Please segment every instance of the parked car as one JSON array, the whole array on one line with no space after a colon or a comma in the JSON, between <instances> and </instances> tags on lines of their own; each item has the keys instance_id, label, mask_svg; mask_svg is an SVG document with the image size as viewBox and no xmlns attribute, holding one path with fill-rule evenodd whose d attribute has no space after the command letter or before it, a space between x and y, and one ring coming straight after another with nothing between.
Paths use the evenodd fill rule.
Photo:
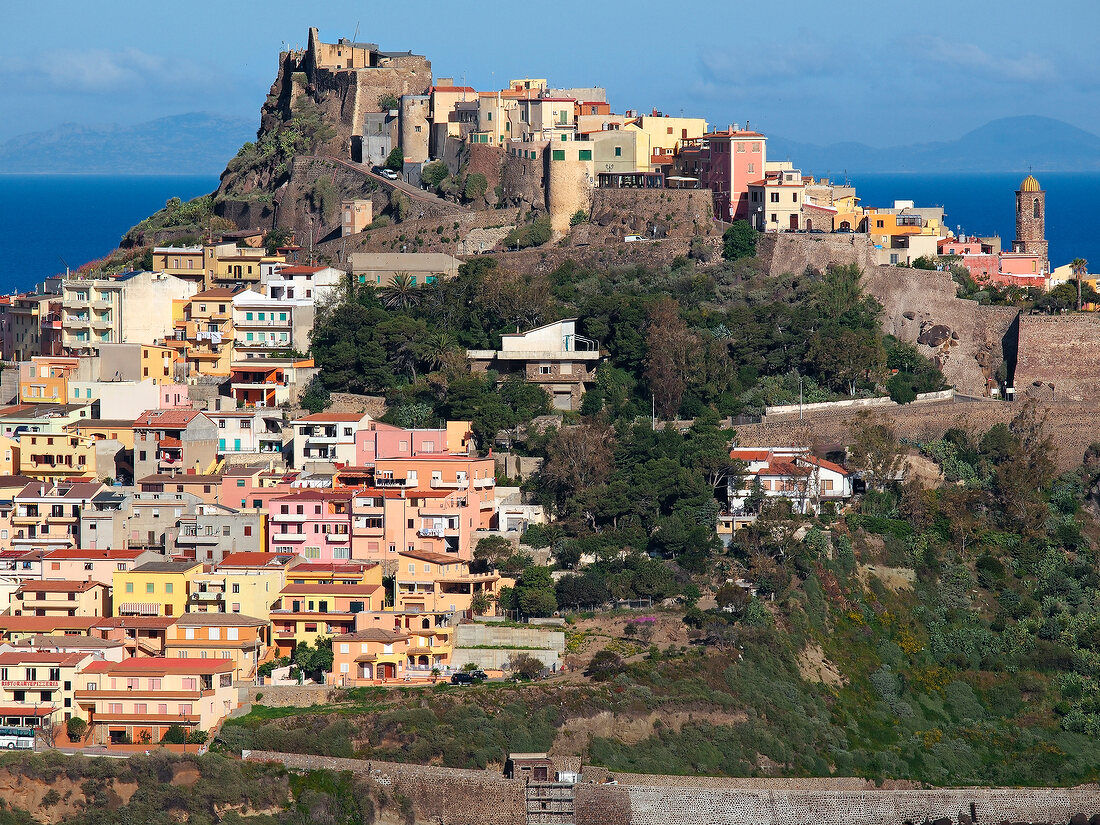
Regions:
<instances>
[{"instance_id":1,"label":"parked car","mask_svg":"<svg viewBox=\"0 0 1100 825\"><path fill-rule=\"evenodd\" d=\"M485 676L484 672L480 671L475 671L471 672L458 672L451 675L451 685L466 685L477 684L484 680Z\"/></svg>"},{"instance_id":2,"label":"parked car","mask_svg":"<svg viewBox=\"0 0 1100 825\"><path fill-rule=\"evenodd\" d=\"M381 176L389 180L399 180L400 178L399 174L395 171L391 169L386 168L381 171Z\"/></svg>"},{"instance_id":3,"label":"parked car","mask_svg":"<svg viewBox=\"0 0 1100 825\"><path fill-rule=\"evenodd\" d=\"M635 234L627 235L623 238L624 242L639 242L644 240L643 236Z\"/></svg>"}]
</instances>

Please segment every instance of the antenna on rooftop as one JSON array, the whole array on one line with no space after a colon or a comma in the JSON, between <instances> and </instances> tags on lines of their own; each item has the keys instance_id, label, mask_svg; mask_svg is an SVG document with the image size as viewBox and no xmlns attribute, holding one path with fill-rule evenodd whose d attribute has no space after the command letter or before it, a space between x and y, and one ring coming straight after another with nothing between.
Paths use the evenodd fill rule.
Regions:
<instances>
[{"instance_id":1,"label":"antenna on rooftop","mask_svg":"<svg viewBox=\"0 0 1100 825\"><path fill-rule=\"evenodd\" d=\"M353 35L352 39L352 43L355 43L360 25L360 21L357 21L355 29Z\"/></svg>"}]
</instances>

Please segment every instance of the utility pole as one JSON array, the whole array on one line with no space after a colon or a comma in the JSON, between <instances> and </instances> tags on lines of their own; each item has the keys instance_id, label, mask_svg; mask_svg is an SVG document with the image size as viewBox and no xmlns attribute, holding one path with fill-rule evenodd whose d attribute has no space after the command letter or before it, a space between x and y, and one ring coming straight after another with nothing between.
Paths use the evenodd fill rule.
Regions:
<instances>
[{"instance_id":1,"label":"utility pole","mask_svg":"<svg viewBox=\"0 0 1100 825\"><path fill-rule=\"evenodd\" d=\"M799 417L801 421L803 418L803 379L801 375L799 375L799 385L800 389L799 400Z\"/></svg>"}]
</instances>

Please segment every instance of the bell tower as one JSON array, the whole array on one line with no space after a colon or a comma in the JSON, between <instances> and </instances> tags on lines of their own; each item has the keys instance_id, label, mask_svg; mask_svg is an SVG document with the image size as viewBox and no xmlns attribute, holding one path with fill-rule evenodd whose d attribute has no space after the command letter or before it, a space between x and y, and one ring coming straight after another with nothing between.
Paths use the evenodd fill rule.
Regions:
<instances>
[{"instance_id":1,"label":"bell tower","mask_svg":"<svg viewBox=\"0 0 1100 825\"><path fill-rule=\"evenodd\" d=\"M1016 193L1016 237L1012 247L1013 251L1038 255L1044 267L1044 271L1049 271L1048 256L1048 244L1045 238L1045 194L1036 178L1029 174L1021 183Z\"/></svg>"}]
</instances>

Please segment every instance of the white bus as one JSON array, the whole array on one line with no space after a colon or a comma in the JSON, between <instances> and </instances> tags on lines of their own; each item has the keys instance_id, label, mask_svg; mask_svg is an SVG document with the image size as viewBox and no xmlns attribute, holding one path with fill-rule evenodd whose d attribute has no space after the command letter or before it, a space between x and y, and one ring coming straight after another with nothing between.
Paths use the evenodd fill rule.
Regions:
<instances>
[{"instance_id":1,"label":"white bus","mask_svg":"<svg viewBox=\"0 0 1100 825\"><path fill-rule=\"evenodd\" d=\"M34 745L34 731L30 728L0 727L0 749L33 749Z\"/></svg>"}]
</instances>

